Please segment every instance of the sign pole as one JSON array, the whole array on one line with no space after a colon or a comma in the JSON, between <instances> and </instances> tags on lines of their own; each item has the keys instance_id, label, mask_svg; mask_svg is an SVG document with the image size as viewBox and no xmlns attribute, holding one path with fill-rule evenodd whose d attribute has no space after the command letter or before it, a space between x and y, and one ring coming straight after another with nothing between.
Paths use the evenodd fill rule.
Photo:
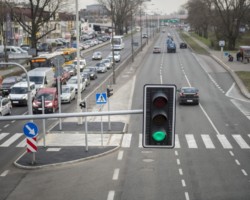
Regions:
<instances>
[{"instance_id":1,"label":"sign pole","mask_svg":"<svg viewBox=\"0 0 250 200\"><path fill-rule=\"evenodd\" d=\"M45 119L42 120L43 124L43 146L46 147L46 142L45 140L46 138L45 139L46 131ZM44 96L42 96L42 114L45 114L45 103Z\"/></svg>"},{"instance_id":2,"label":"sign pole","mask_svg":"<svg viewBox=\"0 0 250 200\"><path fill-rule=\"evenodd\" d=\"M85 143L86 149L84 150L88 151L88 127L87 120L87 116L85 116ZM85 101L85 112L87 112L87 108L86 97L84 101Z\"/></svg>"},{"instance_id":3,"label":"sign pole","mask_svg":"<svg viewBox=\"0 0 250 200\"><path fill-rule=\"evenodd\" d=\"M102 115L101 118L101 144L103 147L103 124ZM102 105L101 107L101 112L102 110Z\"/></svg>"},{"instance_id":4,"label":"sign pole","mask_svg":"<svg viewBox=\"0 0 250 200\"><path fill-rule=\"evenodd\" d=\"M108 129L110 132L111 128L110 115L108 115ZM110 110L110 103L109 98L107 98L108 106L108 113Z\"/></svg>"}]
</instances>

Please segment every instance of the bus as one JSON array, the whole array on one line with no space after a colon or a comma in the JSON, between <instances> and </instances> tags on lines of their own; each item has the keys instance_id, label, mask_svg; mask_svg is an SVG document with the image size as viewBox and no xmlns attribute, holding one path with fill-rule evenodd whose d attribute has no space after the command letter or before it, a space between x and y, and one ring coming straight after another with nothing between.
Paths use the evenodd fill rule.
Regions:
<instances>
[{"instance_id":1,"label":"bus","mask_svg":"<svg viewBox=\"0 0 250 200\"><path fill-rule=\"evenodd\" d=\"M39 56L35 57L30 60L30 65L31 69L33 69L41 67L51 67L53 68L57 66L57 65L60 66L65 63L65 58L63 53L61 52L54 52L52 53L48 53L40 54Z\"/></svg>"},{"instance_id":2,"label":"bus","mask_svg":"<svg viewBox=\"0 0 250 200\"><path fill-rule=\"evenodd\" d=\"M64 48L56 50L59 52L62 52L65 58L65 64L64 62L65 66L67 64L73 64L73 63L77 56L77 49L75 48Z\"/></svg>"},{"instance_id":3,"label":"bus","mask_svg":"<svg viewBox=\"0 0 250 200\"><path fill-rule=\"evenodd\" d=\"M113 45L112 42L112 37L110 41L111 41L111 49L117 50L121 50L124 49L125 43L124 45L123 36L119 35L115 35L117 36L113 36Z\"/></svg>"}]
</instances>

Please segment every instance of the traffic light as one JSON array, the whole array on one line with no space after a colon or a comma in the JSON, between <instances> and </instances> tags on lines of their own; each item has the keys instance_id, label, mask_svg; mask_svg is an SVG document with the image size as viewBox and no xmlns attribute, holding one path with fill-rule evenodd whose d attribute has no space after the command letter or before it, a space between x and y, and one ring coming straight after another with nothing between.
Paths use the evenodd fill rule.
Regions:
<instances>
[{"instance_id":1,"label":"traffic light","mask_svg":"<svg viewBox=\"0 0 250 200\"><path fill-rule=\"evenodd\" d=\"M162 148L173 148L175 144L175 125L176 103L176 85L170 84L154 84L150 85L144 85L144 94L143 117L143 147Z\"/></svg>"},{"instance_id":2,"label":"traffic light","mask_svg":"<svg viewBox=\"0 0 250 200\"><path fill-rule=\"evenodd\" d=\"M81 109L84 108L86 108L86 103L87 102L83 101L82 102L81 101L79 105Z\"/></svg>"},{"instance_id":3,"label":"traffic light","mask_svg":"<svg viewBox=\"0 0 250 200\"><path fill-rule=\"evenodd\" d=\"M108 98L113 95L113 89L111 88L107 88L107 96Z\"/></svg>"}]
</instances>

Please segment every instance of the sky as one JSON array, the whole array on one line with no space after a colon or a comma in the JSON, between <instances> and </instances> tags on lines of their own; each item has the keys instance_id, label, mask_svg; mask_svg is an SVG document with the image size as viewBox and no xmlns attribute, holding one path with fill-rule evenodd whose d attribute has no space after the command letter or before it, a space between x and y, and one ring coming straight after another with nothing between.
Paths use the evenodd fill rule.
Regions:
<instances>
[{"instance_id":1,"label":"sky","mask_svg":"<svg viewBox=\"0 0 250 200\"><path fill-rule=\"evenodd\" d=\"M178 11L179 10L181 5L185 4L188 0L151 0L151 1L146 3L149 10L154 11L160 12L162 14L171 14ZM95 0L78 0L79 4L79 9L87 8L86 7L86 5L96 4L99 3Z\"/></svg>"}]
</instances>

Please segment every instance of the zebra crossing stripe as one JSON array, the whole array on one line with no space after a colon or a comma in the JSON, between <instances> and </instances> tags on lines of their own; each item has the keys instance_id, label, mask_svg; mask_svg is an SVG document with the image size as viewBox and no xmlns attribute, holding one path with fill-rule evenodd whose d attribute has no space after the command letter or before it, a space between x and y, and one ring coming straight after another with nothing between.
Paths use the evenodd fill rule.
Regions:
<instances>
[{"instance_id":1,"label":"zebra crossing stripe","mask_svg":"<svg viewBox=\"0 0 250 200\"><path fill-rule=\"evenodd\" d=\"M194 135L190 134L187 134L185 135L188 145L189 148L198 148L198 147L194 138Z\"/></svg>"},{"instance_id":2,"label":"zebra crossing stripe","mask_svg":"<svg viewBox=\"0 0 250 200\"><path fill-rule=\"evenodd\" d=\"M2 144L1 143L0 147L7 147L11 145L13 143L20 137L24 134L22 133L17 133L15 134L7 140Z\"/></svg>"},{"instance_id":3,"label":"zebra crossing stripe","mask_svg":"<svg viewBox=\"0 0 250 200\"><path fill-rule=\"evenodd\" d=\"M207 149L214 149L215 147L209 135L205 134L202 134L201 136L204 143Z\"/></svg>"},{"instance_id":4,"label":"zebra crossing stripe","mask_svg":"<svg viewBox=\"0 0 250 200\"><path fill-rule=\"evenodd\" d=\"M217 137L222 145L224 147L222 148L228 149L232 149L232 146L225 136L226 135L217 135Z\"/></svg>"},{"instance_id":5,"label":"zebra crossing stripe","mask_svg":"<svg viewBox=\"0 0 250 200\"><path fill-rule=\"evenodd\" d=\"M250 147L245 141L242 137L241 135L232 135L232 136L236 141L242 149L249 149Z\"/></svg>"},{"instance_id":6,"label":"zebra crossing stripe","mask_svg":"<svg viewBox=\"0 0 250 200\"><path fill-rule=\"evenodd\" d=\"M175 148L180 148L181 147L180 144L179 138L178 134L175 134Z\"/></svg>"},{"instance_id":7,"label":"zebra crossing stripe","mask_svg":"<svg viewBox=\"0 0 250 200\"><path fill-rule=\"evenodd\" d=\"M122 142L121 147L128 148L130 147L131 140L132 136L132 134L125 134L124 133Z\"/></svg>"},{"instance_id":8,"label":"zebra crossing stripe","mask_svg":"<svg viewBox=\"0 0 250 200\"><path fill-rule=\"evenodd\" d=\"M8 133L1 133L0 136L0 140L1 140L8 135L10 134Z\"/></svg>"},{"instance_id":9,"label":"zebra crossing stripe","mask_svg":"<svg viewBox=\"0 0 250 200\"><path fill-rule=\"evenodd\" d=\"M27 146L26 142L26 138L24 139L22 139L24 140L20 142L16 147L22 147L20 148L25 147Z\"/></svg>"}]
</instances>

